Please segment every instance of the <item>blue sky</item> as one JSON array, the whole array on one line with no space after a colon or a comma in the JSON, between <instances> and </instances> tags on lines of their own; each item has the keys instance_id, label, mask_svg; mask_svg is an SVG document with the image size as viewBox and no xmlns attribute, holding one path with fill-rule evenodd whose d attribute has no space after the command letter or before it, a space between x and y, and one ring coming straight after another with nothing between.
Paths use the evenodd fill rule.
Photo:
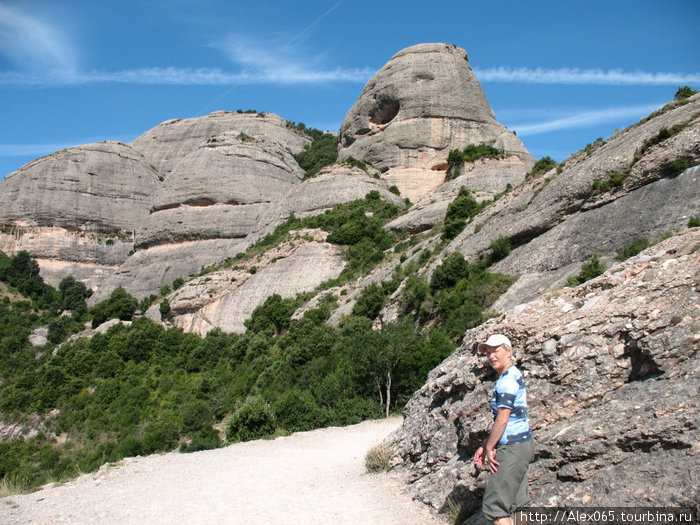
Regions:
<instances>
[{"instance_id":1,"label":"blue sky","mask_svg":"<svg viewBox=\"0 0 700 525\"><path fill-rule=\"evenodd\" d=\"M32 159L66 147L105 140L130 141L167 119L201 116L216 110L257 109L325 130L335 131L371 76L401 49L422 42L447 42L464 48L499 121L515 131L536 158L548 155L560 160L599 137L608 137L671 100L678 86L686 84L700 90L700 3L696 0L476 1L286 0L225 1L215 0L88 0L0 0L0 179Z\"/></svg>"}]
</instances>

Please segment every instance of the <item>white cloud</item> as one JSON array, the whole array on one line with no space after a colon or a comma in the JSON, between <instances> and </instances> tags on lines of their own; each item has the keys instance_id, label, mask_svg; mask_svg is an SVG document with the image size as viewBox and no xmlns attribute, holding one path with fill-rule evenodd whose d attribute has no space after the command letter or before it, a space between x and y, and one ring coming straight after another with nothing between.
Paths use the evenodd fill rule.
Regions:
<instances>
[{"instance_id":1,"label":"white cloud","mask_svg":"<svg viewBox=\"0 0 700 525\"><path fill-rule=\"evenodd\" d=\"M645 105L611 108L601 110L581 112L550 120L535 123L509 124L510 128L515 130L518 136L528 136L567 129L584 128L605 123L618 121L631 118L640 118L645 116L662 106L664 104L650 104Z\"/></svg>"},{"instance_id":2,"label":"white cloud","mask_svg":"<svg viewBox=\"0 0 700 525\"><path fill-rule=\"evenodd\" d=\"M38 71L56 70L63 71L74 71L77 67L77 55L68 38L60 30L36 17L25 13L15 8L0 4L0 53L21 68Z\"/></svg>"},{"instance_id":3,"label":"white cloud","mask_svg":"<svg viewBox=\"0 0 700 525\"><path fill-rule=\"evenodd\" d=\"M601 85L672 85L695 84L700 83L700 73L677 73L611 70L567 68L553 69L542 69L498 67L498 68L473 69L479 81L485 82L556 84Z\"/></svg>"},{"instance_id":4,"label":"white cloud","mask_svg":"<svg viewBox=\"0 0 700 525\"><path fill-rule=\"evenodd\" d=\"M346 82L353 83L365 83L375 71L368 68L360 69L299 69L287 67L279 70L271 69L256 71L229 72L216 68L193 68L155 67L113 71L94 71L82 73L78 72L55 71L44 74L30 74L14 72L0 72L0 85L54 86L59 85L82 85L104 83L115 83L145 85L198 85L202 86L280 84L306 84Z\"/></svg>"}]
</instances>

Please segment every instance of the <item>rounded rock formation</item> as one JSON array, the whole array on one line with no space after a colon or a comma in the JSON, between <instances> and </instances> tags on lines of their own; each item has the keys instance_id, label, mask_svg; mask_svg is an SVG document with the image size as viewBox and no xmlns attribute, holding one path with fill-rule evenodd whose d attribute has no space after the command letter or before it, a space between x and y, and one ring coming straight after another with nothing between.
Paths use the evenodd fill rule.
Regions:
<instances>
[{"instance_id":1,"label":"rounded rock formation","mask_svg":"<svg viewBox=\"0 0 700 525\"><path fill-rule=\"evenodd\" d=\"M0 224L20 226L56 226L76 231L111 232L134 232L143 222L148 215L152 197L160 185L157 173L147 165L143 156L129 146L119 142L111 141L74 147L57 152L29 163L5 178L0 189Z\"/></svg>"},{"instance_id":2,"label":"rounded rock formation","mask_svg":"<svg viewBox=\"0 0 700 525\"><path fill-rule=\"evenodd\" d=\"M479 83L469 65L466 51L453 45L434 43L416 45L400 51L372 78L344 119L339 134L339 159L353 157L373 165L383 173L383 177L400 189L402 194L415 201L429 194L444 182L448 166L447 159L450 149L462 149L471 144L486 144L503 150L509 155L514 155L523 165L523 176L535 161L514 133L498 123Z\"/></svg>"}]
</instances>

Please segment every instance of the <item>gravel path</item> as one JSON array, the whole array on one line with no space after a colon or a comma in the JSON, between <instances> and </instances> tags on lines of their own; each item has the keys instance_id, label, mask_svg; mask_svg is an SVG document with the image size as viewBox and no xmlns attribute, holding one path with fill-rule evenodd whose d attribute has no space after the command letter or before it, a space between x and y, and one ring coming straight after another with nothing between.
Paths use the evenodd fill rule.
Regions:
<instances>
[{"instance_id":1,"label":"gravel path","mask_svg":"<svg viewBox=\"0 0 700 525\"><path fill-rule=\"evenodd\" d=\"M400 425L401 418L390 418L341 428L331 428L299 433L269 441L256 441L232 445L221 449L190 454L171 453L126 459L116 464L58 486L48 486L37 492L0 499L0 524L213 524L338 524L417 525L444 524L445 520L408 496L400 479L394 474L366 474L364 466L364 457L367 451Z\"/></svg>"}]
</instances>

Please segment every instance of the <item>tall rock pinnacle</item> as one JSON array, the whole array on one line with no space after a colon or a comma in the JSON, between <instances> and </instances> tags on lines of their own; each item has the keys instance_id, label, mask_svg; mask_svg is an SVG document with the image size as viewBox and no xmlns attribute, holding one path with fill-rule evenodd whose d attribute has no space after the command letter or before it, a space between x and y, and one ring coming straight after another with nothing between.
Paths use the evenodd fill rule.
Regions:
<instances>
[{"instance_id":1,"label":"tall rock pinnacle","mask_svg":"<svg viewBox=\"0 0 700 525\"><path fill-rule=\"evenodd\" d=\"M453 149L462 149L471 144L487 144L504 150L523 161L523 175L535 161L514 133L496 121L494 114L469 64L466 51L453 45L437 43L412 46L399 52L370 80L342 123L339 134L339 158L353 157L371 164L383 172L383 177L400 189L403 196L416 200L426 196L445 181L448 154Z\"/></svg>"}]
</instances>

